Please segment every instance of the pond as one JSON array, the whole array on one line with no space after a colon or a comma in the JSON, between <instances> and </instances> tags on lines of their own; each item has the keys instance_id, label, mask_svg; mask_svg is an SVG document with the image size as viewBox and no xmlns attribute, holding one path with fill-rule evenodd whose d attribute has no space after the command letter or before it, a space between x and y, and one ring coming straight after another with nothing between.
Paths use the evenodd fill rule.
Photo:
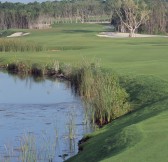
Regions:
<instances>
[{"instance_id":1,"label":"pond","mask_svg":"<svg viewBox=\"0 0 168 162\"><path fill-rule=\"evenodd\" d=\"M81 99L73 93L71 87L69 86L69 82L65 81L44 79L42 80L38 78L28 77L20 77L1 72L0 75L0 161L5 161L16 162L23 161L26 159L35 159L40 162L46 162L50 161L55 162L61 162L68 158L78 153L78 141L86 134L92 131L91 125L86 124L86 115Z\"/></svg>"}]
</instances>

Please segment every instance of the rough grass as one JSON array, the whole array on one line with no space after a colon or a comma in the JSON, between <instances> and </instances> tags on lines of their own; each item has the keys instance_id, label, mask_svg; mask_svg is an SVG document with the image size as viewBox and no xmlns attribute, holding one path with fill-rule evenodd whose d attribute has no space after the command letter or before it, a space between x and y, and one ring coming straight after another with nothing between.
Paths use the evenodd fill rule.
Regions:
<instances>
[{"instance_id":1,"label":"rough grass","mask_svg":"<svg viewBox=\"0 0 168 162\"><path fill-rule=\"evenodd\" d=\"M83 57L89 60L96 58L101 59L101 64L105 71L117 71L121 76L125 75L129 76L121 79L122 86L125 87L130 95L130 100L134 108L133 112L114 121L90 136L93 137L83 144L83 151L77 156L67 161L76 162L83 162L90 161L94 162L102 161L109 162L113 161L120 162L167 162L168 138L168 113L167 109L168 101L167 96L168 88L168 71L167 73L168 65L168 38L144 38L122 39L98 38L96 34L104 30L104 26L100 25L78 24L66 24L62 25L56 25L53 29L41 30L23 30L23 31L32 33L30 35L21 39L28 41L35 41L50 49L46 52L41 52L37 53L33 52L15 53L12 52L0 53L0 65L17 60L23 62L28 62L31 64L38 63L42 65L49 63L54 60L66 63L70 63L74 66L79 66Z\"/></svg>"},{"instance_id":2,"label":"rough grass","mask_svg":"<svg viewBox=\"0 0 168 162\"><path fill-rule=\"evenodd\" d=\"M38 52L44 50L42 46L37 44L34 42L27 42L22 40L22 41L18 39L0 39L0 52L24 52L28 51L33 52L33 51Z\"/></svg>"}]
</instances>

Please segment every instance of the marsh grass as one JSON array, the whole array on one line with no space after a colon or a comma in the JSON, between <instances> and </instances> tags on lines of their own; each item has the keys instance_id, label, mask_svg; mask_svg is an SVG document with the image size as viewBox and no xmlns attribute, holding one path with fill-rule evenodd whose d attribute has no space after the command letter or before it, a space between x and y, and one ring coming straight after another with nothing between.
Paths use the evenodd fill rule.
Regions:
<instances>
[{"instance_id":1,"label":"marsh grass","mask_svg":"<svg viewBox=\"0 0 168 162\"><path fill-rule=\"evenodd\" d=\"M15 148L12 146L8 145L4 145L5 151L3 156L4 157L0 156L0 162L10 162L14 161L23 162L54 162L55 160L56 152L56 148L58 144L58 134L56 134L52 137L48 136L47 132L41 132L43 133L39 136L34 135L36 134L30 133L25 133L20 139L17 148Z\"/></svg>"},{"instance_id":2,"label":"marsh grass","mask_svg":"<svg viewBox=\"0 0 168 162\"><path fill-rule=\"evenodd\" d=\"M75 119L76 117L75 110L74 110L68 114L69 118L68 116L68 136L70 140L71 140L75 139L76 135L76 128Z\"/></svg>"},{"instance_id":3,"label":"marsh grass","mask_svg":"<svg viewBox=\"0 0 168 162\"><path fill-rule=\"evenodd\" d=\"M1 68L6 70L10 73L12 74L16 74L25 76L30 75L37 77L41 77L46 76L52 77L52 76L60 74L63 71L60 68L60 63L56 60L49 62L51 63L45 64L41 64L35 63L31 64L27 61L21 62L23 61L15 60L16 59L12 60L7 64L1 67Z\"/></svg>"},{"instance_id":4,"label":"marsh grass","mask_svg":"<svg viewBox=\"0 0 168 162\"><path fill-rule=\"evenodd\" d=\"M56 147L57 145L57 138L54 139L54 140L47 136L47 133L43 132L39 139L38 138L38 142L40 138L41 143L37 143L37 141L36 137L32 134L27 134L22 137L20 141L20 146L21 150L20 155L19 157L20 161L25 162L50 162L54 161Z\"/></svg>"},{"instance_id":5,"label":"marsh grass","mask_svg":"<svg viewBox=\"0 0 168 162\"><path fill-rule=\"evenodd\" d=\"M26 161L32 162L36 162L37 160L37 154L36 141L34 136L30 134L26 135L24 135L20 141L20 147L21 151L20 158L22 162L28 162Z\"/></svg>"},{"instance_id":6,"label":"marsh grass","mask_svg":"<svg viewBox=\"0 0 168 162\"><path fill-rule=\"evenodd\" d=\"M14 155L14 151L13 148L9 145L4 145L5 150L5 154L3 158L0 158L1 161L4 162L10 162L11 161L11 157L15 156Z\"/></svg>"},{"instance_id":7,"label":"marsh grass","mask_svg":"<svg viewBox=\"0 0 168 162\"><path fill-rule=\"evenodd\" d=\"M73 68L71 64L61 64L60 67L60 73L61 73L65 76L67 77L65 78L70 78L73 73L74 68Z\"/></svg>"},{"instance_id":8,"label":"marsh grass","mask_svg":"<svg viewBox=\"0 0 168 162\"><path fill-rule=\"evenodd\" d=\"M41 156L39 156L41 160L41 162L43 158L44 162L46 161L51 162L53 162L55 157L56 148L58 144L58 135L57 133L59 132L55 131L55 134L54 139L52 139L46 135L48 134L46 133L43 134L42 143L43 143L40 150L39 155Z\"/></svg>"},{"instance_id":9,"label":"marsh grass","mask_svg":"<svg viewBox=\"0 0 168 162\"><path fill-rule=\"evenodd\" d=\"M118 78L115 74L108 73L104 73L101 69L94 64L93 63L91 64L86 64L81 67L73 76L73 85L78 88L76 88L78 92L83 98L84 100L89 106L91 110L92 118L93 123L97 123L98 125L102 125L110 122L114 119L125 114L130 111L130 106L128 102L127 103L127 98L129 97L125 90L120 86Z\"/></svg>"},{"instance_id":10,"label":"marsh grass","mask_svg":"<svg viewBox=\"0 0 168 162\"><path fill-rule=\"evenodd\" d=\"M45 65L33 64L32 64L30 73L35 76L44 76L46 68L45 69Z\"/></svg>"},{"instance_id":11,"label":"marsh grass","mask_svg":"<svg viewBox=\"0 0 168 162\"><path fill-rule=\"evenodd\" d=\"M27 42L22 40L16 39L0 39L0 52L28 52L28 51L32 52L36 52L43 51L44 49L44 47L34 42Z\"/></svg>"},{"instance_id":12,"label":"marsh grass","mask_svg":"<svg viewBox=\"0 0 168 162\"><path fill-rule=\"evenodd\" d=\"M55 60L52 60L50 63L46 64L44 68L43 68L45 72L48 76L52 76L56 74L60 73L60 65L59 61Z\"/></svg>"},{"instance_id":13,"label":"marsh grass","mask_svg":"<svg viewBox=\"0 0 168 162\"><path fill-rule=\"evenodd\" d=\"M11 73L20 74L24 75L28 75L31 71L31 67L28 63L26 64L22 62L15 61L15 62L10 63L6 65L7 70Z\"/></svg>"}]
</instances>

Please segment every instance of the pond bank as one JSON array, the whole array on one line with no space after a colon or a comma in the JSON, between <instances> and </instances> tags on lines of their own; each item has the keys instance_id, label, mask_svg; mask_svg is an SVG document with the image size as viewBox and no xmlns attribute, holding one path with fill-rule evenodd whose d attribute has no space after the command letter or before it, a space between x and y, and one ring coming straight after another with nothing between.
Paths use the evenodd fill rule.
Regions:
<instances>
[{"instance_id":1,"label":"pond bank","mask_svg":"<svg viewBox=\"0 0 168 162\"><path fill-rule=\"evenodd\" d=\"M62 66L61 68L59 62L55 61L53 65L47 66L45 67L41 67L36 64L28 66L23 63L14 63L8 64L4 66L1 66L1 68L6 69L8 72L22 75L23 77L27 75L40 76L46 76L50 78L60 78L65 79L70 81L74 92L80 95L84 101L88 111L90 122L95 123L101 127L102 126L108 123L131 110L127 99L128 96L125 90L120 87L118 77L113 74L107 74L102 71L101 68L97 67L96 64L91 64L83 65L78 69L70 67L69 68ZM82 148L80 143L80 150Z\"/></svg>"},{"instance_id":2,"label":"pond bank","mask_svg":"<svg viewBox=\"0 0 168 162\"><path fill-rule=\"evenodd\" d=\"M104 72L101 68L94 63L86 63L77 68L60 64L58 61L54 61L52 64L43 66L38 64L28 65L21 62L13 63L8 64L1 67L12 73L20 74L22 75L45 76L53 78L62 78L70 81L73 89L77 93L81 96L90 110L92 115L92 122L97 124L101 126L110 122L116 118L131 111L129 103L127 101L128 95L126 91L120 85L119 80L116 74Z\"/></svg>"}]
</instances>

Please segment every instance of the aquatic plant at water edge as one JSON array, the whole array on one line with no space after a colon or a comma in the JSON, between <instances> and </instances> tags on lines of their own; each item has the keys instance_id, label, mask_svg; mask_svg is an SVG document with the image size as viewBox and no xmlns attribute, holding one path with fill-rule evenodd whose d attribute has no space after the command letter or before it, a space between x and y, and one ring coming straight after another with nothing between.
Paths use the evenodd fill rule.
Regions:
<instances>
[{"instance_id":1,"label":"aquatic plant at water edge","mask_svg":"<svg viewBox=\"0 0 168 162\"><path fill-rule=\"evenodd\" d=\"M36 147L35 138L33 135L24 135L21 140L20 142L21 152L20 158L22 162L31 161L37 161L37 154L36 150L37 151Z\"/></svg>"},{"instance_id":2,"label":"aquatic plant at water edge","mask_svg":"<svg viewBox=\"0 0 168 162\"><path fill-rule=\"evenodd\" d=\"M68 138L71 140L75 139L76 134L75 119L76 113L75 115L75 110L74 110L68 114L68 119L69 117L68 122Z\"/></svg>"},{"instance_id":3,"label":"aquatic plant at water edge","mask_svg":"<svg viewBox=\"0 0 168 162\"><path fill-rule=\"evenodd\" d=\"M31 69L30 65L26 64L22 62L15 61L15 62L5 65L7 66L7 70L12 73L16 73L17 74L18 73L23 75L24 74L25 75L30 73Z\"/></svg>"},{"instance_id":4,"label":"aquatic plant at water edge","mask_svg":"<svg viewBox=\"0 0 168 162\"><path fill-rule=\"evenodd\" d=\"M106 123L108 123L114 119L125 114L130 111L130 106L128 102L127 101L128 95L124 89L120 86L118 78L115 74L108 73L104 73L101 69L93 65L92 63L91 65L85 65L76 72L72 78L73 85L75 86L78 92L84 99L84 100L89 106L91 110L92 116L92 121L98 123L96 124L102 125Z\"/></svg>"},{"instance_id":5,"label":"aquatic plant at water edge","mask_svg":"<svg viewBox=\"0 0 168 162\"><path fill-rule=\"evenodd\" d=\"M13 148L11 145L10 147L5 145L6 154L1 158L0 156L0 160L2 160L2 162L10 162L14 160L22 162L51 162L54 160L55 156L55 152L57 144L57 137L54 138L56 139L51 139L46 133L42 133L42 135L38 137L38 140L37 139L35 135L31 133L25 133L20 139L20 143L18 147L19 148ZM39 141L40 139L40 143L36 142Z\"/></svg>"}]
</instances>

